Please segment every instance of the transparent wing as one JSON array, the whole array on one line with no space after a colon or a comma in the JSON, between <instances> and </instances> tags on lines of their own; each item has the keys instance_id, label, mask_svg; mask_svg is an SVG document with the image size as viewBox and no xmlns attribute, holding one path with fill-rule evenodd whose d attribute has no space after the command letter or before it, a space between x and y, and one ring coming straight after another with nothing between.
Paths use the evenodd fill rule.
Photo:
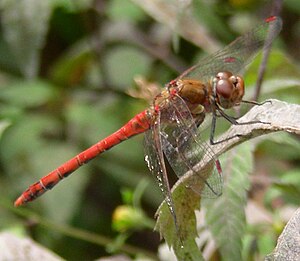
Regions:
<instances>
[{"instance_id":1,"label":"transparent wing","mask_svg":"<svg viewBox=\"0 0 300 261\"><path fill-rule=\"evenodd\" d=\"M171 195L170 188L167 175L162 149L160 131L160 118L161 114L158 112L154 123L151 127L145 134L144 146L145 154L145 160L150 171L157 181L160 189L164 196L165 200L172 215L177 228L177 223L174 205Z\"/></svg>"},{"instance_id":2,"label":"transparent wing","mask_svg":"<svg viewBox=\"0 0 300 261\"><path fill-rule=\"evenodd\" d=\"M189 186L198 193L205 197L214 198L222 194L223 180L221 170L219 166L219 163L210 145L202 140L189 109L180 96L174 96L169 98L168 108L164 108L161 113L161 117L162 119L160 129L161 140L163 151L173 170L179 178L189 171L192 171L194 177L193 182ZM205 162L210 162L209 167L204 169Z\"/></svg>"},{"instance_id":3,"label":"transparent wing","mask_svg":"<svg viewBox=\"0 0 300 261\"><path fill-rule=\"evenodd\" d=\"M240 73L251 61L258 52L260 50L269 46L282 29L282 20L278 17L269 17L266 21L249 32L238 38L223 49L207 57L200 62L189 69L179 76L177 79L182 79L186 78L207 81L221 71L229 71L235 74Z\"/></svg>"}]
</instances>

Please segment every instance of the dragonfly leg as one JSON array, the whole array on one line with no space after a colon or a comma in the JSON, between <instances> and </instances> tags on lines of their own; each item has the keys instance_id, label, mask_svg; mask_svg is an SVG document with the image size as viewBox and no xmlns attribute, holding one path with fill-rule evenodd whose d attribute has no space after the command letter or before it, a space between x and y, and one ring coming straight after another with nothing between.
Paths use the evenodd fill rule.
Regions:
<instances>
[{"instance_id":1,"label":"dragonfly leg","mask_svg":"<svg viewBox=\"0 0 300 261\"><path fill-rule=\"evenodd\" d=\"M265 122L258 120L254 121L242 122L238 122L237 119L239 119L226 114L224 111L219 108L218 107L218 111L222 117L223 117L232 124L235 125L245 125L261 123L262 124L270 124L269 122Z\"/></svg>"},{"instance_id":2,"label":"dragonfly leg","mask_svg":"<svg viewBox=\"0 0 300 261\"><path fill-rule=\"evenodd\" d=\"M267 103L271 103L272 105L272 101L271 100L267 100L263 102L251 101L243 100L240 102L254 105L258 105L259 106L263 105Z\"/></svg>"},{"instance_id":3,"label":"dragonfly leg","mask_svg":"<svg viewBox=\"0 0 300 261\"><path fill-rule=\"evenodd\" d=\"M215 141L214 139L216 124L216 118L217 116L215 111L213 114L212 121L210 137L210 144L213 145L219 144L223 142L225 142L234 138L237 138L242 136L241 134L237 134L226 138L221 140ZM230 117L228 118L231 120L229 120L232 124L236 125L236 122L238 122L234 119L230 119ZM226 119L228 120L227 117ZM226 116L228 116L227 114Z\"/></svg>"},{"instance_id":4,"label":"dragonfly leg","mask_svg":"<svg viewBox=\"0 0 300 261\"><path fill-rule=\"evenodd\" d=\"M217 105L216 107L216 117L222 117L224 118L232 124L235 125L244 125L258 123L268 124L270 123L259 121L253 121L241 123L240 124L237 120L241 117L234 117L227 114L220 108ZM268 103L272 103L272 101L268 100L260 103L255 101L242 100L241 102L244 103L260 106L265 104ZM217 114L218 113L220 114Z\"/></svg>"},{"instance_id":5,"label":"dragonfly leg","mask_svg":"<svg viewBox=\"0 0 300 261\"><path fill-rule=\"evenodd\" d=\"M210 143L211 145L215 145L224 141L225 140L218 141L214 141L214 138L216 126L216 121L217 115L215 109L212 113L212 121L211 128L210 139Z\"/></svg>"},{"instance_id":6,"label":"dragonfly leg","mask_svg":"<svg viewBox=\"0 0 300 261\"><path fill-rule=\"evenodd\" d=\"M216 126L216 119L218 116L215 111L213 113L211 129L210 140L211 145L215 145L230 140L234 138L238 138L244 136L241 134L236 134L226 138L218 141L214 141L215 130ZM270 124L270 123L257 120L258 121L239 122L236 120L239 119L226 114L222 109L218 108L217 107L217 112L221 114L220 115L232 124L235 125L240 125L259 124L257 123L264 124ZM269 102L267 101L263 103L262 104Z\"/></svg>"}]
</instances>

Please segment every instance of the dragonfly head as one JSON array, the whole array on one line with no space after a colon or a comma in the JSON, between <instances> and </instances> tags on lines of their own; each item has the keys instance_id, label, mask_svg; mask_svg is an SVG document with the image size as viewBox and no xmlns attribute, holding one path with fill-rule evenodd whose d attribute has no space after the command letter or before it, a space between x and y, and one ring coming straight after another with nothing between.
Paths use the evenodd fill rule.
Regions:
<instances>
[{"instance_id":1,"label":"dragonfly head","mask_svg":"<svg viewBox=\"0 0 300 261\"><path fill-rule=\"evenodd\" d=\"M218 72L214 80L214 85L217 101L220 106L225 109L226 109L230 108L239 103L240 103L244 95L244 81L241 77L233 75L231 72L224 71L226 72Z\"/></svg>"}]
</instances>

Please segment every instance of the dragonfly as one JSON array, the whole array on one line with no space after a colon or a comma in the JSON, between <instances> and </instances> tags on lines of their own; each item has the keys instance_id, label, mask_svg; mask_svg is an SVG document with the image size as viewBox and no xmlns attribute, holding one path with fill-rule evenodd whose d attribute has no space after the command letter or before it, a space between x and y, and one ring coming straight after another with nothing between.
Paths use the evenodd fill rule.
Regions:
<instances>
[{"instance_id":1,"label":"dragonfly","mask_svg":"<svg viewBox=\"0 0 300 261\"><path fill-rule=\"evenodd\" d=\"M211 146L219 141L214 141L214 135L217 117L222 116L233 124L239 124L236 119L226 114L225 110L241 104L245 92L244 79L239 75L257 54L261 50L270 46L272 42L281 30L282 24L280 17L273 16L268 18L261 24L237 39L223 49L209 56L187 70L175 79L166 84L164 89L154 98L153 103L150 107L136 115L117 131L74 157L43 177L37 182L28 187L15 202L15 206L20 206L37 198L49 190L84 164L116 145L138 134L145 133L145 160L150 171L157 180L166 202L176 224L176 213L169 185L165 159L167 160L179 179L188 171L192 171L198 181L203 186L195 186L191 183L189 187L204 196L212 197L221 195L223 183L221 166L212 148L202 137L198 128L204 121L206 114L211 113L212 117L210 139ZM205 157L214 163L209 171L201 171L201 168L195 166L204 161Z\"/></svg>"}]
</instances>

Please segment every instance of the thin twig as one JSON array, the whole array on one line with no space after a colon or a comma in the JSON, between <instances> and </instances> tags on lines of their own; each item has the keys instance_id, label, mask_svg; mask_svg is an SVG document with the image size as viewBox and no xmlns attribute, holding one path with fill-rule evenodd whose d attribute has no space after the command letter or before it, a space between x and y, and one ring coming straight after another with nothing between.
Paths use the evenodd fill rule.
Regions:
<instances>
[{"instance_id":1,"label":"thin twig","mask_svg":"<svg viewBox=\"0 0 300 261\"><path fill-rule=\"evenodd\" d=\"M253 99L255 101L257 101L259 97L261 91L261 87L265 72L267 63L272 45L273 44L271 44L265 47L263 53L262 61L259 68L255 91ZM282 6L282 0L274 0L272 7L272 11L271 14L273 15L277 15L280 13Z\"/></svg>"}]
</instances>

